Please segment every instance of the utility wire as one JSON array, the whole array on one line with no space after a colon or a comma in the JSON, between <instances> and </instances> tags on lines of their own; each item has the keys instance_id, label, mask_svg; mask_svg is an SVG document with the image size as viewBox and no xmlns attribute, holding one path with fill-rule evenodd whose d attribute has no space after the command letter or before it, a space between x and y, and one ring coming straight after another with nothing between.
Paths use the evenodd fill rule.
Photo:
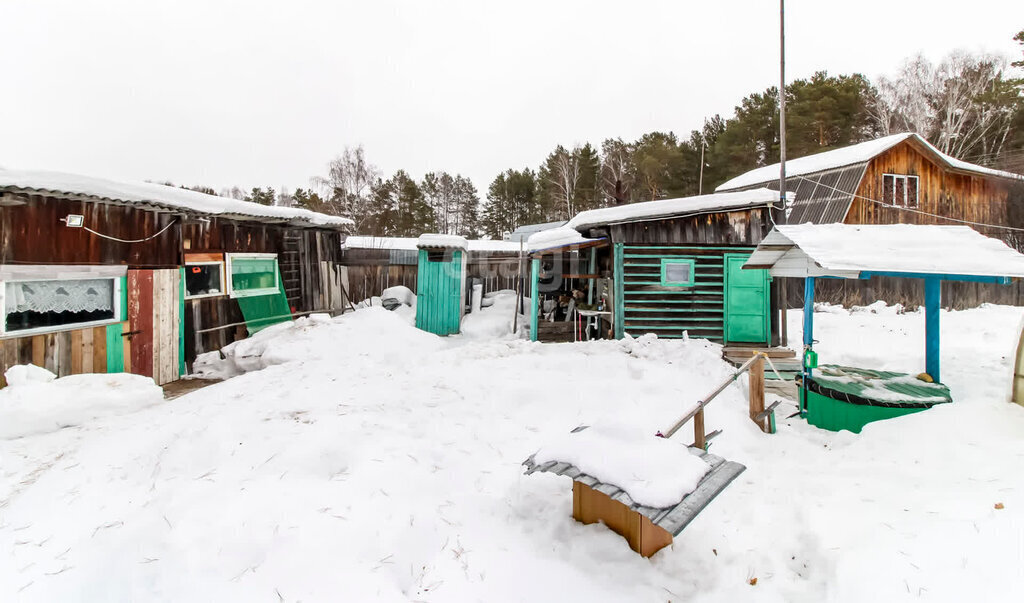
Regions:
<instances>
[{"instance_id":1,"label":"utility wire","mask_svg":"<svg viewBox=\"0 0 1024 603\"><path fill-rule=\"evenodd\" d=\"M959 223L996 229L1001 229L1020 232L1024 232L1024 228L990 224L959 219L905 207L903 207L848 192L829 185L811 180L803 176L795 176L804 181L815 183L820 186L831 189L842 194L847 195L890 208Z\"/></svg>"},{"instance_id":2,"label":"utility wire","mask_svg":"<svg viewBox=\"0 0 1024 603\"><path fill-rule=\"evenodd\" d=\"M86 231L105 239L123 243L139 243L151 240L159 236L168 230L173 225L178 221L174 219L158 232L148 237L134 240L127 240L103 234L83 226L82 228Z\"/></svg>"}]
</instances>

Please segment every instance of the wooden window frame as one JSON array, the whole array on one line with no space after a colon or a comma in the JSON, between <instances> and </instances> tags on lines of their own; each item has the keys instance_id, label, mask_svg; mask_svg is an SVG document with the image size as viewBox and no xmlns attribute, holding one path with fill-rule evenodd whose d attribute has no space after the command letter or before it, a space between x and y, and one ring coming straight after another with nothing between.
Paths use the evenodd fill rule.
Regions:
<instances>
[{"instance_id":1,"label":"wooden window frame","mask_svg":"<svg viewBox=\"0 0 1024 603\"><path fill-rule=\"evenodd\" d=\"M226 256L226 275L227 293L230 298L253 297L277 294L280 288L280 267L277 254L273 253L228 253ZM274 286L256 289L251 289L235 290L233 283L233 262L239 259L273 259L275 264L274 282Z\"/></svg>"},{"instance_id":2,"label":"wooden window frame","mask_svg":"<svg viewBox=\"0 0 1024 603\"><path fill-rule=\"evenodd\" d=\"M661 286L670 287L692 287L695 283L695 260L689 259L661 258L660 279ZM678 265L685 264L689 266L690 270L690 276L689 280L685 282L677 281L670 281L667 276L667 267L670 265Z\"/></svg>"},{"instance_id":3,"label":"wooden window frame","mask_svg":"<svg viewBox=\"0 0 1024 603\"><path fill-rule=\"evenodd\" d=\"M85 329L119 323L126 319L122 314L121 302L122 292L122 277L85 274L62 278L33 277L25 278L13 278L0 280L0 338L17 338L52 333ZM47 281L48 282L86 280L102 280L113 280L112 302L113 318L28 329L8 331L6 325L7 314L6 305L6 283Z\"/></svg>"},{"instance_id":4,"label":"wooden window frame","mask_svg":"<svg viewBox=\"0 0 1024 603\"><path fill-rule=\"evenodd\" d=\"M224 296L228 294L226 287L226 262L216 260L206 261L190 261L186 260L185 265L186 274L189 267L193 266L216 265L220 265L220 283L219 292L215 293L210 293L199 295L189 295L187 289L187 278L180 284L185 290L185 300L190 300Z\"/></svg>"},{"instance_id":5,"label":"wooden window frame","mask_svg":"<svg viewBox=\"0 0 1024 603\"><path fill-rule=\"evenodd\" d=\"M896 207L915 208L919 207L920 187L919 176L914 175L887 173L883 173L882 178L882 203ZM893 178L893 199L890 201L885 199L885 182L886 178ZM896 180L903 180L903 198L901 203L896 197ZM914 182L915 197L912 205L910 202L907 184L912 178Z\"/></svg>"}]
</instances>

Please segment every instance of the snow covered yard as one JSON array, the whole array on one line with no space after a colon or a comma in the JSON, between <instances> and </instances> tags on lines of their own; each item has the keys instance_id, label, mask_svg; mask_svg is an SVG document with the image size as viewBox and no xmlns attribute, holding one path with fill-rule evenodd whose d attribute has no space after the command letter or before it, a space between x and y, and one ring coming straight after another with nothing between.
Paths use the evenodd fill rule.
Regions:
<instances>
[{"instance_id":1,"label":"snow covered yard","mask_svg":"<svg viewBox=\"0 0 1024 603\"><path fill-rule=\"evenodd\" d=\"M943 315L944 373L956 403L869 427L860 435L819 431L799 420L781 420L795 408L783 405L776 436L762 434L748 419L744 385L735 385L707 408L707 429L725 429L710 450L749 468L676 539L674 546L645 561L605 527L573 522L569 479L545 474L523 477L520 462L551 439L581 424L616 422L663 430L730 371L713 343L651 340L550 345L508 340L433 337L381 308L369 308L333 321L305 321L260 344L262 368L174 400L55 431L0 441L0 600L489 601L712 601L1013 600L1024 584L1024 409L1007 403L1010 363L1022 309L991 307ZM880 311L816 315L821 361L918 372L923 364L923 315ZM799 311L790 315L791 339L799 341ZM690 441L687 426L675 437Z\"/></svg>"}]
</instances>

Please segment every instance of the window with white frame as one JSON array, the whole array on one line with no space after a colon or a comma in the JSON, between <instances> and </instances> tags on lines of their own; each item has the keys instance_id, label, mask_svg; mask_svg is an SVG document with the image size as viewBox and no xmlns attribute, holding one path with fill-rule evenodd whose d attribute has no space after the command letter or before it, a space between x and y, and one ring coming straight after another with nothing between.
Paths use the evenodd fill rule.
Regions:
<instances>
[{"instance_id":1,"label":"window with white frame","mask_svg":"<svg viewBox=\"0 0 1024 603\"><path fill-rule=\"evenodd\" d=\"M919 181L917 176L907 175L883 174L883 190L882 201L887 204L903 207L918 207L918 188Z\"/></svg>"},{"instance_id":2,"label":"window with white frame","mask_svg":"<svg viewBox=\"0 0 1024 603\"><path fill-rule=\"evenodd\" d=\"M219 261L186 261L185 272L186 299L192 299L222 295L226 293L224 285L224 263Z\"/></svg>"},{"instance_id":3,"label":"window with white frame","mask_svg":"<svg viewBox=\"0 0 1024 603\"><path fill-rule=\"evenodd\" d=\"M233 298L258 296L276 294L279 290L279 276L278 263L276 254L245 253L227 254L228 294Z\"/></svg>"},{"instance_id":4,"label":"window with white frame","mask_svg":"<svg viewBox=\"0 0 1024 603\"><path fill-rule=\"evenodd\" d=\"M26 335L88 327L122 321L120 302L120 279L116 277L92 277L80 278L7 280L0 283L0 294L2 298L3 320L0 324L0 334L11 336Z\"/></svg>"}]
</instances>

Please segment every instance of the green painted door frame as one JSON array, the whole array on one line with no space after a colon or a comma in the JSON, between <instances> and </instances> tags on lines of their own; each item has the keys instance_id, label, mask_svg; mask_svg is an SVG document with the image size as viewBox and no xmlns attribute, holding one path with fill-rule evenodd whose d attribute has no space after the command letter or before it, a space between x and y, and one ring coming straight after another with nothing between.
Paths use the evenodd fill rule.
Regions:
<instances>
[{"instance_id":1,"label":"green painted door frame","mask_svg":"<svg viewBox=\"0 0 1024 603\"><path fill-rule=\"evenodd\" d=\"M724 314L725 342L761 343L769 345L771 336L770 319L770 277L767 270L743 270L742 266L751 255L747 253L726 253L724 257L725 295L725 310Z\"/></svg>"}]
</instances>

